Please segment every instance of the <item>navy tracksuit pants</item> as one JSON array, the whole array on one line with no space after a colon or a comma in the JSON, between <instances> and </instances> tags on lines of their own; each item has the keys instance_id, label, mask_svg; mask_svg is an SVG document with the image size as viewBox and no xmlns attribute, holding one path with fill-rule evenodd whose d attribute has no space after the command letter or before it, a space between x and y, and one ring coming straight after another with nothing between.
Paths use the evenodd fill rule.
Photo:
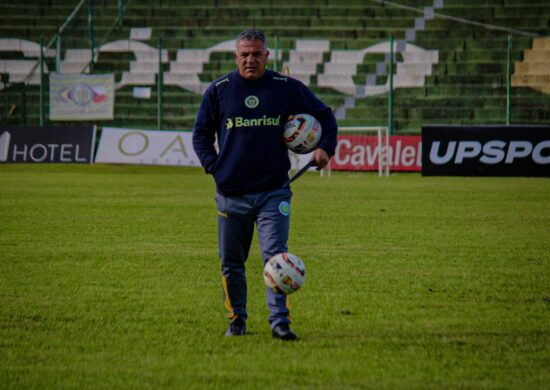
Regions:
<instances>
[{"instance_id":1,"label":"navy tracksuit pants","mask_svg":"<svg viewBox=\"0 0 550 390\"><path fill-rule=\"evenodd\" d=\"M225 196L217 194L219 254L221 259L222 281L224 296L224 305L228 312L228 317L232 320L238 317L246 321L247 285L245 267L245 262L248 256L254 230L256 224L263 263L276 254L288 251L288 245L291 193L290 189L278 189L259 193L255 193L236 196ZM267 304L270 311L269 320L272 328L281 323L290 323L289 312L286 295L274 292L266 287L267 295Z\"/></svg>"}]
</instances>

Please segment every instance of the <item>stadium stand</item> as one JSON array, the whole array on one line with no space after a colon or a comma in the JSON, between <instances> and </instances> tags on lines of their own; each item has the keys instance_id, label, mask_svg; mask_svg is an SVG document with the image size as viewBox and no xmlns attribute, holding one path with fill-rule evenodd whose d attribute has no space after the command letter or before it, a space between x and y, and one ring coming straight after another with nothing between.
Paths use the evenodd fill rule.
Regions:
<instances>
[{"instance_id":1,"label":"stadium stand","mask_svg":"<svg viewBox=\"0 0 550 390\"><path fill-rule=\"evenodd\" d=\"M271 67L286 71L309 86L335 110L340 126L374 126L387 124L388 80L390 37L395 39L394 95L395 99L395 133L419 133L422 123L473 124L501 124L506 122L507 37L513 35L512 123L550 123L549 51L550 5L546 0L397 0L393 2L349 0L232 0L228 1L208 0L129 0L126 4L122 25L112 24L119 12L116 1L97 0L92 2L95 40L94 64L87 68L91 55L86 6L81 10L62 38L59 65L54 44L45 55L45 74L58 69L62 72L114 73L116 82L115 120L95 122L100 126L155 128L157 124L158 36L162 36L163 104L163 128L191 129L203 90L212 80L235 68L232 57L233 37L247 27L259 27L267 34L271 51ZM1 123L39 124L39 69L22 85L23 80L37 61L41 35L47 44L77 4L76 0L34 0L31 5L21 2L1 2L0 8L4 21L0 27ZM132 89L137 86L151 88L150 99L135 99Z\"/></svg>"},{"instance_id":2,"label":"stadium stand","mask_svg":"<svg viewBox=\"0 0 550 390\"><path fill-rule=\"evenodd\" d=\"M543 93L550 94L550 38L536 38L533 42L533 48L524 51L524 61L516 63L516 70L512 80L512 85L519 87L530 87Z\"/></svg>"}]
</instances>

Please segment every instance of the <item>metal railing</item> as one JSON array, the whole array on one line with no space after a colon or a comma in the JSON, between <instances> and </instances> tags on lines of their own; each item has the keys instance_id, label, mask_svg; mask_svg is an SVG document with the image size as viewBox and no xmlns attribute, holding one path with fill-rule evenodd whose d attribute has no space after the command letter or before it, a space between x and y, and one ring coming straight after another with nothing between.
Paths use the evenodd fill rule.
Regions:
<instances>
[{"instance_id":1,"label":"metal railing","mask_svg":"<svg viewBox=\"0 0 550 390\"><path fill-rule=\"evenodd\" d=\"M55 41L56 45L56 70L60 72L60 63L62 43L62 36L84 5L88 1L87 13L88 17L88 40L91 53L90 59L80 73L93 69L93 64L97 57L96 48L104 44L117 26L121 27L123 23L125 10L132 1L118 0L118 11L107 31L96 46L94 31L92 0L81 0L58 29L54 37L49 40L48 44L44 46L43 37L40 41L40 57L24 80L21 95L22 101L21 105L23 116L23 123L27 122L26 96L25 87L37 68L40 68L40 104L39 108L40 126L46 123L45 103L44 99L45 91L44 57ZM395 111L395 93L393 79L396 67L396 40L391 35L390 40L390 49L388 67L388 81L389 85L387 117L387 127L390 135L394 134L396 126ZM512 61L513 38L511 33L507 38L506 72L505 76L506 84L506 105L504 122L509 126L512 122L512 92L511 85L513 68ZM163 38L158 36L158 67L159 71L157 85L157 129L164 129L164 109L163 105L164 83L162 60ZM9 91L12 84L8 84L4 90L4 116L7 121L14 111L13 106L9 108L7 103ZM491 25L482 25L488 28L511 32L525 36L539 36L539 35L511 29L501 28ZM275 35L275 70L279 70L282 64L278 62L279 56L279 36ZM391 6L419 11L422 10L392 2L371 0ZM477 22L463 20L459 18L449 17L453 20L457 20L478 26ZM437 17L447 18L444 14L434 13Z\"/></svg>"},{"instance_id":2,"label":"metal railing","mask_svg":"<svg viewBox=\"0 0 550 390\"><path fill-rule=\"evenodd\" d=\"M21 88L23 123L27 123L26 112L26 87L38 68L40 73L39 98L39 122L40 126L44 126L45 122L45 103L44 99L45 91L44 79L45 75L44 70L44 54L49 52L55 42L56 48L56 71L60 72L61 55L62 47L62 39L63 35L73 22L87 1L88 40L91 53L91 59L82 70L81 73L93 67L96 46L95 42L93 12L93 0L80 0L80 1L65 20L59 27L53 37L49 40L47 45L44 45L44 37L40 36L40 50L39 57L21 83L15 83L5 82L3 86L5 119L6 123L15 110L16 106L13 104L8 112L7 105L8 95L14 86L23 86ZM123 27L124 12L132 0L128 0L125 4L123 0L118 0L118 12L112 24L101 40L99 46L106 42L108 38L116 26Z\"/></svg>"}]
</instances>

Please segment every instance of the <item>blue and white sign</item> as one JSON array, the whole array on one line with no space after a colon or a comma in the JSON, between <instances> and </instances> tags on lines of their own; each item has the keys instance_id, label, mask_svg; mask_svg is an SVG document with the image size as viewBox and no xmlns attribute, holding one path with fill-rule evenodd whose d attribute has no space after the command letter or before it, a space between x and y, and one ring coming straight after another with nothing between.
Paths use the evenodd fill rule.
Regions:
<instances>
[{"instance_id":1,"label":"blue and white sign","mask_svg":"<svg viewBox=\"0 0 550 390\"><path fill-rule=\"evenodd\" d=\"M50 73L50 120L83 120L106 119L113 119L114 105L114 74L94 74L90 75L80 74L68 74Z\"/></svg>"}]
</instances>

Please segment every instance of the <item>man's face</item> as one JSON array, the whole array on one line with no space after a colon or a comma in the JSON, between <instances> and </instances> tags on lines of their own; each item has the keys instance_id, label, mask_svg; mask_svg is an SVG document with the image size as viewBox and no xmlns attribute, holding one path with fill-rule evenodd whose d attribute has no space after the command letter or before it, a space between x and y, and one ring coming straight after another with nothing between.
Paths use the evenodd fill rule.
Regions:
<instances>
[{"instance_id":1,"label":"man's face","mask_svg":"<svg viewBox=\"0 0 550 390\"><path fill-rule=\"evenodd\" d=\"M260 78L265 72L269 52L260 40L241 40L238 44L234 56L238 69L240 75L247 80L255 80Z\"/></svg>"}]
</instances>

